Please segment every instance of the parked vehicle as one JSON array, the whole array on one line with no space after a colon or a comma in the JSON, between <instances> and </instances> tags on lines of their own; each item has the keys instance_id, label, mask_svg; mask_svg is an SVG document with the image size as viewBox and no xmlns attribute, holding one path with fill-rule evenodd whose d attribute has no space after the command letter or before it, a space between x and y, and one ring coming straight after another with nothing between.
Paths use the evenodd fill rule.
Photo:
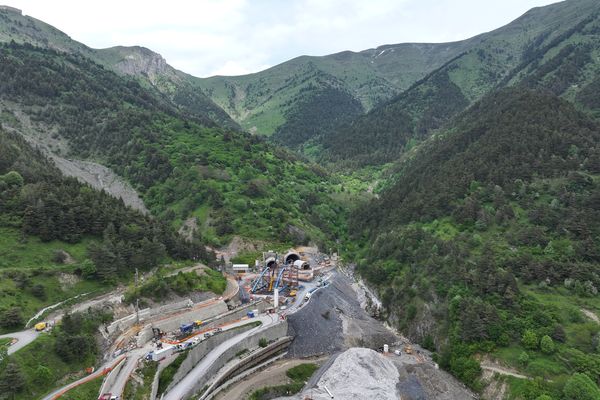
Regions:
<instances>
[{"instance_id":1,"label":"parked vehicle","mask_svg":"<svg viewBox=\"0 0 600 400\"><path fill-rule=\"evenodd\" d=\"M46 329L48 325L46 322L40 322L35 325L35 330L38 332L42 331Z\"/></svg>"}]
</instances>

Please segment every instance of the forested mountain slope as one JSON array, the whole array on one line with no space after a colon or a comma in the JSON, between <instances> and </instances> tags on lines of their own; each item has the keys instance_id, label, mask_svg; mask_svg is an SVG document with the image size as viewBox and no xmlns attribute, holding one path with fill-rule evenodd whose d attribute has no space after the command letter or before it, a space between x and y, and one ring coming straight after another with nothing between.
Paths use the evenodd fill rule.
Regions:
<instances>
[{"instance_id":1,"label":"forested mountain slope","mask_svg":"<svg viewBox=\"0 0 600 400\"><path fill-rule=\"evenodd\" d=\"M2 294L0 298L0 330L21 328L25 321L43 307L66 299L80 293L94 291L116 282L129 279L136 269L147 270L169 260L199 259L208 262L215 258L205 250L206 244L197 238L187 241L180 237L168 221L153 219L127 207L121 201L70 178L63 177L58 169L43 154L33 149L21 136L0 129L0 287ZM69 285L60 282L66 276L71 276L73 281Z\"/></svg>"},{"instance_id":2,"label":"forested mountain slope","mask_svg":"<svg viewBox=\"0 0 600 400\"><path fill-rule=\"evenodd\" d=\"M600 377L600 358L591 339L600 331L600 327L568 315L583 315L575 305L583 302L596 311L599 280L597 272L600 265L600 126L569 103L550 94L541 94L522 88L514 88L487 96L458 118L451 127L435 135L398 166L396 178L378 199L362 207L351 220L354 238L365 243L358 256L360 272L379 288L384 305L399 328L427 346L440 352L440 364L474 387L478 387L479 368L472 355L476 353L491 353L528 375L544 377L555 383L542 382L536 390L560 398L565 375L574 371L585 372L596 382ZM519 363L515 357L521 352L545 366ZM539 339L546 336L554 343L551 351L540 347ZM546 298L557 300L548 305Z\"/></svg>"},{"instance_id":3,"label":"forested mountain slope","mask_svg":"<svg viewBox=\"0 0 600 400\"><path fill-rule=\"evenodd\" d=\"M265 135L274 135L277 140L294 146L322 133L319 129L321 123L336 126L346 121L338 119L360 114L393 97L429 72L440 66L469 46L467 42L437 44L402 44L382 46L356 53L348 51L321 57L302 56L254 74L229 77L219 76L195 80L197 84L216 103L224 109L247 130ZM320 110L319 106L325 99L330 103L328 107ZM329 108L336 106L336 101L346 105L336 110ZM298 119L304 124L299 126Z\"/></svg>"},{"instance_id":4,"label":"forested mountain slope","mask_svg":"<svg viewBox=\"0 0 600 400\"><path fill-rule=\"evenodd\" d=\"M24 45L13 44L2 47L0 53L0 100L2 104L3 124L18 131L21 123L20 116L27 115L36 126L37 130L67 143L67 156L95 160L109 167L132 183L142 195L145 203L152 213L178 223L190 217L198 217L201 231L216 245L232 233L256 239L283 242L290 240L305 241L312 239L319 241L343 226L339 221L343 214L330 200L326 174L315 166L305 164L289 153L262 142L259 138L210 126L210 121L190 118L161 97L139 85L135 80L123 78L78 54L66 54Z\"/></svg>"},{"instance_id":5,"label":"forested mountain slope","mask_svg":"<svg viewBox=\"0 0 600 400\"><path fill-rule=\"evenodd\" d=\"M120 74L136 77L144 85L148 88L153 88L164 94L172 103L188 113L198 118L211 120L223 127L239 129L239 125L232 120L223 110L206 97L202 91L190 85L189 81L191 77L171 67L160 55L142 47L116 47L105 49L93 49L72 39L68 35L49 25L32 17L22 15L18 10L0 7L0 42L6 43L14 42L22 44L26 43L36 46L73 54L80 54Z\"/></svg>"},{"instance_id":6,"label":"forested mountain slope","mask_svg":"<svg viewBox=\"0 0 600 400\"><path fill-rule=\"evenodd\" d=\"M478 36L475 44L384 105L323 137L321 141L325 149L325 160L341 162L349 167L384 163L395 160L404 151L425 138L434 130L441 127L475 101L498 87L510 86L523 82L529 87L547 90L570 99L579 100L578 93L584 91L596 78L600 65L597 55L600 49L599 20L600 3L590 0L569 0L532 10L508 25L492 32Z\"/></svg>"}]
</instances>

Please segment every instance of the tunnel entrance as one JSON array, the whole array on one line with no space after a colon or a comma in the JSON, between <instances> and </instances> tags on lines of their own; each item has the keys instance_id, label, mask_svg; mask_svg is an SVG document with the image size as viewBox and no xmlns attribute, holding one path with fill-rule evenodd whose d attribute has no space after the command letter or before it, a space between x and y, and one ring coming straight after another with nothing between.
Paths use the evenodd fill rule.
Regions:
<instances>
[{"instance_id":1,"label":"tunnel entrance","mask_svg":"<svg viewBox=\"0 0 600 400\"><path fill-rule=\"evenodd\" d=\"M300 255L294 252L289 252L284 258L284 263L287 264L292 264L296 262L294 261L300 260Z\"/></svg>"}]
</instances>

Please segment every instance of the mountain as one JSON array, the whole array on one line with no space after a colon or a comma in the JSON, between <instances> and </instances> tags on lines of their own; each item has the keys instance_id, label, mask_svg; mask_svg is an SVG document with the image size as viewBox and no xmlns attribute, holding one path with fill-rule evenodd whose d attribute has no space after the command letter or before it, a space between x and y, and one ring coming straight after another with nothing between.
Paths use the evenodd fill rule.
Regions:
<instances>
[{"instance_id":1,"label":"mountain","mask_svg":"<svg viewBox=\"0 0 600 400\"><path fill-rule=\"evenodd\" d=\"M239 125L232 120L224 111L204 95L202 91L189 84L190 76L179 71L168 65L162 56L143 47L125 47L121 46L104 49L92 49L72 39L68 35L49 25L32 17L22 15L21 11L12 7L0 6L0 43L9 43L13 41L20 44L26 43L35 46L72 54L80 54L122 75L126 75L135 77L148 88L154 88L171 100L173 104L200 118L209 119L221 126L233 129L240 129Z\"/></svg>"},{"instance_id":2,"label":"mountain","mask_svg":"<svg viewBox=\"0 0 600 400\"><path fill-rule=\"evenodd\" d=\"M597 381L600 377L598 353L590 351L591 341L574 339L587 330L580 309L587 298L595 304L600 283L598 278L600 221L600 124L554 94L511 87L489 95L477 102L446 128L440 130L396 166L394 177L376 199L362 206L350 219L354 240L363 243L362 249L354 255L360 272L379 290L383 303L396 327L429 348L438 351L440 364L473 388L481 388L479 365L473 355L485 353L528 376L543 376L546 380L537 388L512 387L524 399L526 391L561 398L563 384L549 384L563 374L585 371ZM539 340L547 336L551 347L541 349ZM524 351L530 363L516 359Z\"/></svg>"},{"instance_id":3,"label":"mountain","mask_svg":"<svg viewBox=\"0 0 600 400\"><path fill-rule=\"evenodd\" d=\"M141 86L138 80L119 75L81 55L10 43L2 47L0 53L0 93L1 121L5 129L18 133L37 143L42 142L45 149L64 158L93 161L108 167L133 185L152 214L165 218L178 227L186 220L214 245L219 245L235 234L255 240L279 242L320 242L339 235L343 230L342 209L331 200L327 174L317 166L308 164L282 149L268 144L256 136L215 127L211 121L193 117L153 90Z\"/></svg>"},{"instance_id":4,"label":"mountain","mask_svg":"<svg viewBox=\"0 0 600 400\"><path fill-rule=\"evenodd\" d=\"M548 90L569 99L580 100L577 93L589 91L588 87L596 79L599 63L594 55L599 48L598 34L600 3L592 0L569 0L557 4L533 9L506 26L471 39L469 48L420 80L386 104L324 136L320 142L324 150L326 160L353 165L381 164L397 159L400 154L442 126L474 102L497 88L521 84L542 90Z\"/></svg>"},{"instance_id":5,"label":"mountain","mask_svg":"<svg viewBox=\"0 0 600 400\"><path fill-rule=\"evenodd\" d=\"M243 76L225 77L219 76L196 80L196 84L217 104L225 110L246 130L269 136L273 135L274 139L289 146L296 147L313 137L328 132L333 128L397 95L430 72L467 49L471 41L453 43L433 44L421 44L413 43L382 46L360 52L347 51L323 57L302 56L257 73Z\"/></svg>"}]
</instances>

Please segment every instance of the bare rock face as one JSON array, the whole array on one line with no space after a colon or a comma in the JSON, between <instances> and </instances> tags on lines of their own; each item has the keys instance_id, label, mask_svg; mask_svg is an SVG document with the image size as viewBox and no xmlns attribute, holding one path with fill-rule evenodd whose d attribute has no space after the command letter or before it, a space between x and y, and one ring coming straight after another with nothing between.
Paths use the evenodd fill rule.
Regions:
<instances>
[{"instance_id":1,"label":"bare rock face","mask_svg":"<svg viewBox=\"0 0 600 400\"><path fill-rule=\"evenodd\" d=\"M114 64L114 69L123 74L135 76L146 76L152 84L156 85L159 78L166 76L170 78L176 78L175 71L168 65L166 61L161 55L143 47L136 47L120 48L115 50L122 55L121 60Z\"/></svg>"}]
</instances>

